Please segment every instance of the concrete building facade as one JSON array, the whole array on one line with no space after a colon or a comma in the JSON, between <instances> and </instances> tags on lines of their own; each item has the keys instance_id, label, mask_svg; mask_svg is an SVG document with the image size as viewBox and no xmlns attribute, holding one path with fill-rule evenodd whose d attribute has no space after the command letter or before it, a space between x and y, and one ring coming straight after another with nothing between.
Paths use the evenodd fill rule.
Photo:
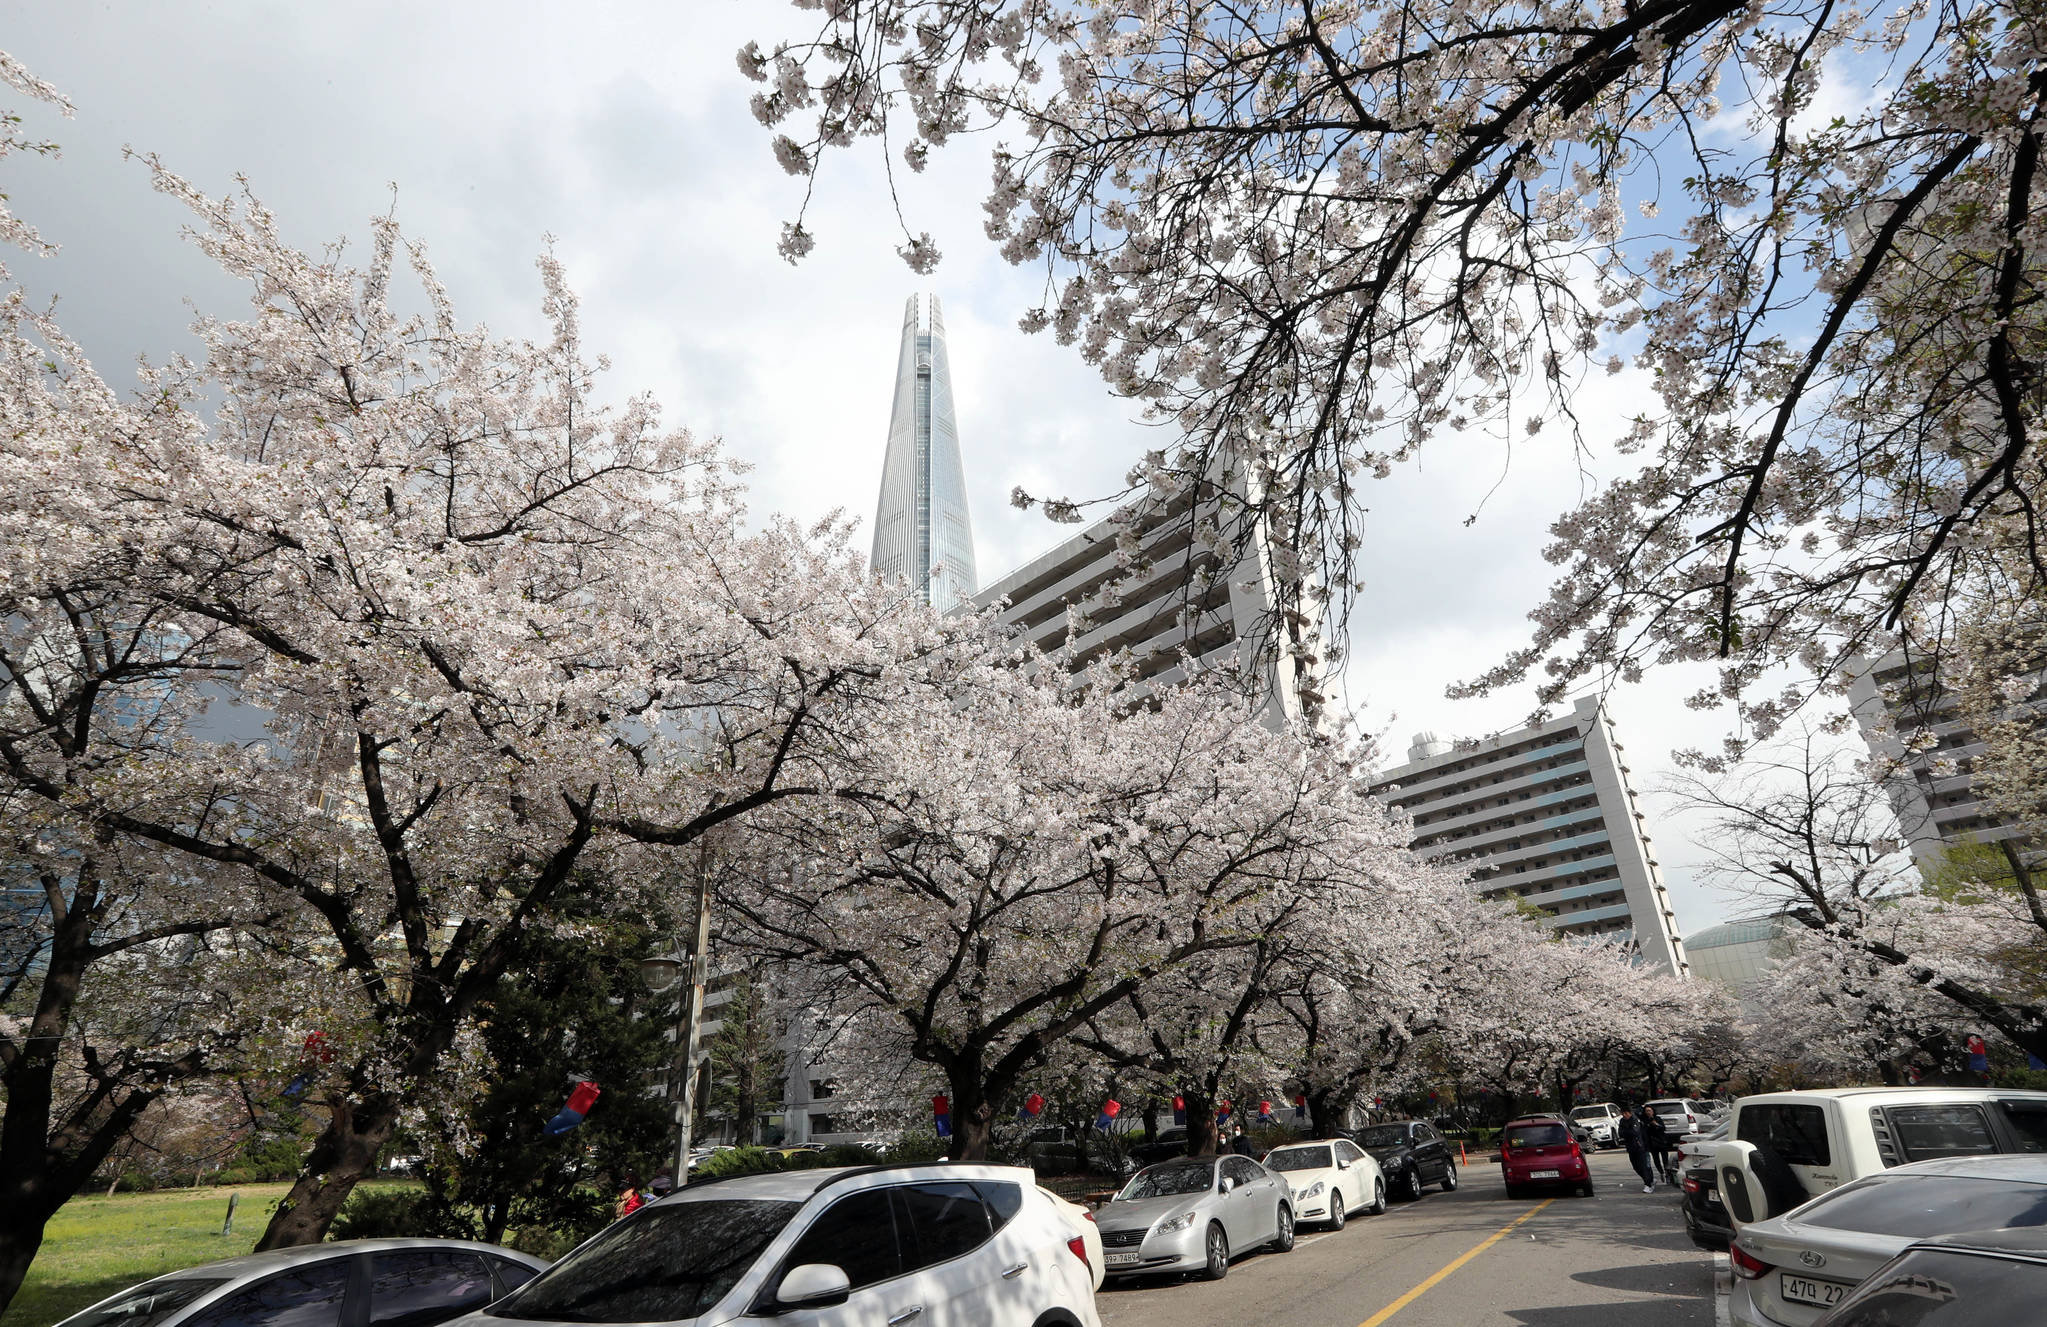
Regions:
<instances>
[{"instance_id":1,"label":"concrete building facade","mask_svg":"<svg viewBox=\"0 0 2047 1327\"><path fill-rule=\"evenodd\" d=\"M1375 775L1372 792L1414 817L1414 848L1430 856L1465 859L1484 897L1517 899L1545 914L1565 935L1632 946L1642 960L1682 976L1687 974L1686 952L1629 776L1630 771L1602 697L1585 697L1563 717L1470 743L1453 743L1432 733L1417 734L1408 762Z\"/></svg>"},{"instance_id":2,"label":"concrete building facade","mask_svg":"<svg viewBox=\"0 0 2047 1327\"><path fill-rule=\"evenodd\" d=\"M1871 752L1889 772L1884 784L1902 832L1922 873L1937 870L1948 847L1964 843L1993 843L2016 835L1984 805L1974 786L1972 765L1985 749L1982 740L1960 719L1958 699L1942 685L1932 661L1896 650L1873 662L1862 660L1851 666L1850 709Z\"/></svg>"},{"instance_id":3,"label":"concrete building facade","mask_svg":"<svg viewBox=\"0 0 2047 1327\"><path fill-rule=\"evenodd\" d=\"M1267 698L1269 722L1276 728L1315 718L1321 703L1323 649L1318 624L1299 619L1283 622L1275 611L1272 576L1260 551L1237 557L1198 544L1191 502L1139 517L1132 508L1098 521L982 589L974 601L981 607L1003 602L1002 620L1022 632L1037 648L1075 673L1102 659L1127 656L1140 683L1164 686L1201 671L1229 667Z\"/></svg>"}]
</instances>

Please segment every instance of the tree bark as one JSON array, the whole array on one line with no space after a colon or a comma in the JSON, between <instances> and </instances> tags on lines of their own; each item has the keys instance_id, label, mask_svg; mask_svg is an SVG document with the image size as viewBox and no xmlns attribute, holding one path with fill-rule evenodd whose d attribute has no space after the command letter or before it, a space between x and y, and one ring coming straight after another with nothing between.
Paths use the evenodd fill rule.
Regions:
<instances>
[{"instance_id":1,"label":"tree bark","mask_svg":"<svg viewBox=\"0 0 2047 1327\"><path fill-rule=\"evenodd\" d=\"M355 1186L370 1172L380 1151L394 1132L400 1115L397 1100L381 1093L358 1102L337 1093L329 1122L314 1144L290 1192L281 1203L256 1248L260 1251L318 1243Z\"/></svg>"},{"instance_id":2,"label":"tree bark","mask_svg":"<svg viewBox=\"0 0 2047 1327\"><path fill-rule=\"evenodd\" d=\"M1211 1097L1197 1091L1182 1090L1187 1114L1188 1154L1192 1156L1214 1155L1219 1151L1215 1103Z\"/></svg>"}]
</instances>

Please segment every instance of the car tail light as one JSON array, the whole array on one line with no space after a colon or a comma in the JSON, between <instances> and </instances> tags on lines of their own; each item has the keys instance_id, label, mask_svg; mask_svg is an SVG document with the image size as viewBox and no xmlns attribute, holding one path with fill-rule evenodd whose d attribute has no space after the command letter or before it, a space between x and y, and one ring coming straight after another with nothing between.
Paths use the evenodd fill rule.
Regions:
<instances>
[{"instance_id":1,"label":"car tail light","mask_svg":"<svg viewBox=\"0 0 2047 1327\"><path fill-rule=\"evenodd\" d=\"M1092 1268L1087 1257L1084 1237L1076 1236L1067 1240L1067 1245L1072 1252L1091 1272Z\"/></svg>"},{"instance_id":2,"label":"car tail light","mask_svg":"<svg viewBox=\"0 0 2047 1327\"><path fill-rule=\"evenodd\" d=\"M1097 1223L1095 1213L1091 1210L1087 1210L1083 1212L1083 1217L1091 1223Z\"/></svg>"},{"instance_id":3,"label":"car tail light","mask_svg":"<svg viewBox=\"0 0 2047 1327\"><path fill-rule=\"evenodd\" d=\"M1697 1194L1705 1187L1696 1176L1687 1174L1682 1181L1682 1190L1688 1194Z\"/></svg>"},{"instance_id":4,"label":"car tail light","mask_svg":"<svg viewBox=\"0 0 2047 1327\"><path fill-rule=\"evenodd\" d=\"M1575 1139L1570 1143L1571 1155L1574 1160L1578 1160L1582 1159L1583 1154L1580 1146Z\"/></svg>"},{"instance_id":5,"label":"car tail light","mask_svg":"<svg viewBox=\"0 0 2047 1327\"><path fill-rule=\"evenodd\" d=\"M1753 1280L1763 1276L1771 1270L1771 1266L1757 1259L1742 1249L1738 1244L1730 1245L1730 1260L1734 1274L1743 1279Z\"/></svg>"}]
</instances>

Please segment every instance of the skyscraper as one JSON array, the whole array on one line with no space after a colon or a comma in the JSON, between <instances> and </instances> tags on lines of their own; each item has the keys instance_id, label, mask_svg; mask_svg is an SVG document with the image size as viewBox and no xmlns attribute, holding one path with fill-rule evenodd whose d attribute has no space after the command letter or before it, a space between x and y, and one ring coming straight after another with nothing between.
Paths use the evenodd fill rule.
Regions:
<instances>
[{"instance_id":1,"label":"skyscraper","mask_svg":"<svg viewBox=\"0 0 2047 1327\"><path fill-rule=\"evenodd\" d=\"M924 600L948 611L968 602L976 589L974 551L941 315L937 298L931 297L928 330L920 321L918 295L906 302L892 413L875 522L871 568L882 580L907 582Z\"/></svg>"}]
</instances>

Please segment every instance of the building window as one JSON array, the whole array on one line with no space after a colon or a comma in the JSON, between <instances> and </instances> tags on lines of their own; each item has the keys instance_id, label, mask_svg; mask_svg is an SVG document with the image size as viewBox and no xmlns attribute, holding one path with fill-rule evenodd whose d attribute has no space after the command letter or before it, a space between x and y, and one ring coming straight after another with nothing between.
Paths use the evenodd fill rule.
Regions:
<instances>
[{"instance_id":1,"label":"building window","mask_svg":"<svg viewBox=\"0 0 2047 1327\"><path fill-rule=\"evenodd\" d=\"M833 1094L832 1086L828 1080L812 1079L809 1084L811 1100L824 1100L830 1098Z\"/></svg>"},{"instance_id":2,"label":"building window","mask_svg":"<svg viewBox=\"0 0 2047 1327\"><path fill-rule=\"evenodd\" d=\"M809 1130L812 1135L827 1134L838 1132L833 1117L827 1114L810 1114L809 1119Z\"/></svg>"}]
</instances>

